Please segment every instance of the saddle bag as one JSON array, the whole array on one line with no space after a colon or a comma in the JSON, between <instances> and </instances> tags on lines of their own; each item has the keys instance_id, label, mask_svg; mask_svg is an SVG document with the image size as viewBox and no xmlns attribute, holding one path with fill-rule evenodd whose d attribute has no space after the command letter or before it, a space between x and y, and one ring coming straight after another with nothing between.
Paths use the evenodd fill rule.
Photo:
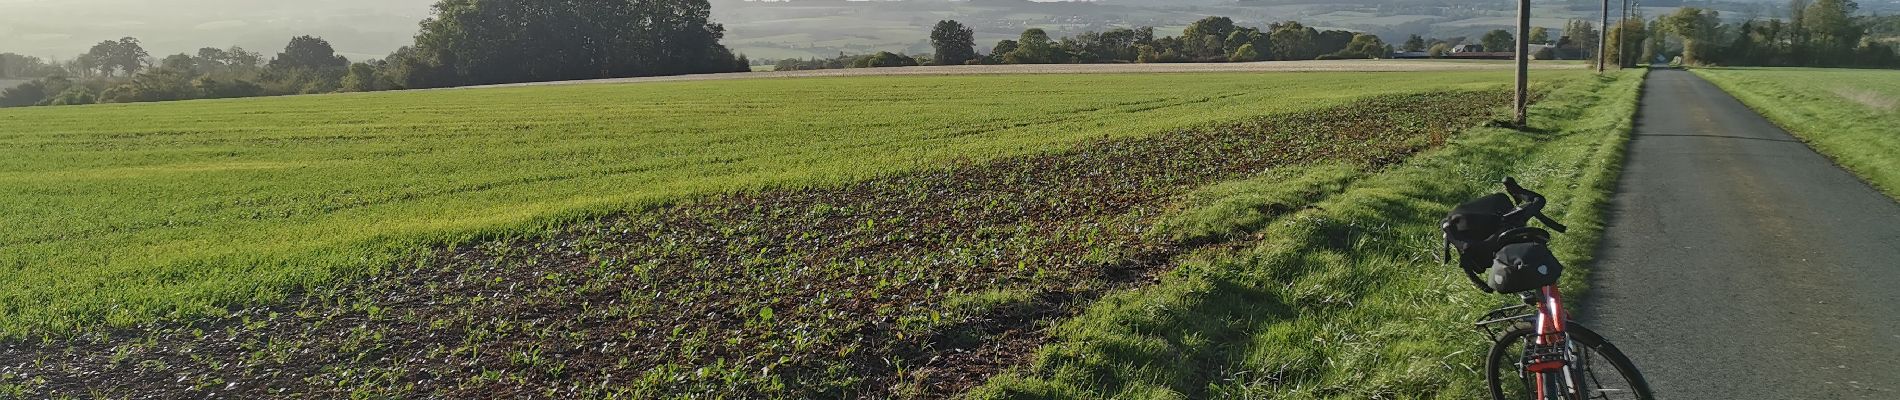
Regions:
<instances>
[{"instance_id":1,"label":"saddle bag","mask_svg":"<svg viewBox=\"0 0 1900 400\"><path fill-rule=\"evenodd\" d=\"M1496 252L1493 262L1486 275L1486 282L1490 288L1500 293L1516 293L1534 290L1557 282L1561 276L1563 266L1545 244L1538 242L1527 242L1505 245Z\"/></svg>"}]
</instances>

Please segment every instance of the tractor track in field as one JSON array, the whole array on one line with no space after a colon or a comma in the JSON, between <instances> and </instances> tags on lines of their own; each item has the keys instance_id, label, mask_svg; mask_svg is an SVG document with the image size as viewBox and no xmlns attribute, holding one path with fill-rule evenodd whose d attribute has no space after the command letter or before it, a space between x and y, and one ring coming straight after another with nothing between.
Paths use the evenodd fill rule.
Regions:
<instances>
[{"instance_id":1,"label":"tractor track in field","mask_svg":"<svg viewBox=\"0 0 1900 400\"><path fill-rule=\"evenodd\" d=\"M0 381L33 396L104 395L129 398L349 396L522 398L715 396L760 397L949 397L973 387L999 371L1025 363L1047 337L1047 328L1105 294L1149 283L1187 253L1215 243L1178 243L1146 233L1174 198L1198 186L1277 168L1326 161L1383 168L1431 146L1431 141L1490 119L1510 97L1499 90L1380 96L1344 106L1140 137L1097 140L1066 150L875 178L832 188L785 189L733 194L579 223L541 236L497 239L446 248L347 283L308 289L278 305L247 308L216 319L151 324L134 329L41 341L0 343Z\"/></svg>"}]
</instances>

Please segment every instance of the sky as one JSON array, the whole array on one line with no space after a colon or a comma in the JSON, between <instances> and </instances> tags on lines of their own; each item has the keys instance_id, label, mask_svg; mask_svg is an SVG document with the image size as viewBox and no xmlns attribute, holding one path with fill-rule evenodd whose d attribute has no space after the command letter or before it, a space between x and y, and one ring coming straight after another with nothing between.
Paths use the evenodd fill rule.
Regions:
<instances>
[{"instance_id":1,"label":"sky","mask_svg":"<svg viewBox=\"0 0 1900 400\"><path fill-rule=\"evenodd\" d=\"M383 57L398 47L409 43L434 0L0 0L0 52L11 52L51 59L69 59L85 51L94 43L129 36L138 38L154 58L209 47L227 48L235 45L270 56L280 52L291 36L314 35L329 39L338 52L355 60Z\"/></svg>"}]
</instances>

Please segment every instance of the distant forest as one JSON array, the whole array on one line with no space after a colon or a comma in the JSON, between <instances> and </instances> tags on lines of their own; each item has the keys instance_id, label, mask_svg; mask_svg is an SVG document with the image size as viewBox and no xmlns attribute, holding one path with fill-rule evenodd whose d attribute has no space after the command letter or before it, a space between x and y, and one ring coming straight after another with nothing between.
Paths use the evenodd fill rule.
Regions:
<instances>
[{"instance_id":1,"label":"distant forest","mask_svg":"<svg viewBox=\"0 0 1900 400\"><path fill-rule=\"evenodd\" d=\"M843 55L833 59L786 59L776 63L777 70L792 70L939 65L1102 63L1244 62L1271 60L1348 59L1385 58L1395 49L1376 36L1338 30L1323 31L1294 22L1275 23L1264 29L1238 26L1228 17L1209 17L1191 24L1178 36L1157 36L1153 27L1108 30L1055 39L1042 29L1032 28L1024 31L1018 38L998 41L987 55L979 54L970 28L955 20L940 21L930 33L935 54L912 56L886 52L860 56Z\"/></svg>"},{"instance_id":2,"label":"distant forest","mask_svg":"<svg viewBox=\"0 0 1900 400\"><path fill-rule=\"evenodd\" d=\"M201 48L194 52L159 56L149 53L139 38L127 37L97 42L72 59L53 62L20 54L0 53L0 82L27 82L0 92L0 107L136 102L445 87L505 83L748 71L753 62L724 45L725 26L713 22L710 0L557 0L537 2L438 0L410 44L383 58L357 61L340 56L326 39L309 35L290 38L280 52L264 53L236 46ZM1294 20L1246 27L1233 17L1204 17L1175 32L1159 32L1156 27L1083 29L1065 28L1066 37L1035 26L1011 37L997 34L998 26L974 27L960 21L942 20L927 28L927 46L824 58L795 58L764 61L782 70L980 64L1229 62L1391 57L1399 52L1440 57L1459 45L1479 45L1496 51L1515 41L1510 32L1491 28L1437 38L1319 27ZM1687 4L1714 4L1726 10L1745 10L1741 19L1710 8L1692 7L1611 27L1610 57L1632 65L1661 60L1687 64L1893 68L1900 66L1894 47L1900 43L1900 17L1873 15L1851 0L1794 0L1787 4L1694 1ZM1543 45L1538 59L1593 59L1598 27L1586 20L1572 20L1555 34L1540 26L1527 40ZM1383 1L1375 12L1339 11L1374 18L1422 11L1407 1ZM957 7L1022 1L987 0L913 7ZM1024 9L1070 10L1083 6L1036 3ZM1486 14L1481 10L1441 7L1430 12ZM1572 0L1569 6L1587 8L1599 2Z\"/></svg>"},{"instance_id":3,"label":"distant forest","mask_svg":"<svg viewBox=\"0 0 1900 400\"><path fill-rule=\"evenodd\" d=\"M1208 17L1188 25L1179 36L1157 36L1154 27L1113 29L1054 39L1043 29L1033 28L1024 31L1018 39L1005 39L992 46L989 54L979 54L970 28L955 20L940 21L931 32L933 54L907 55L885 51L866 55L843 55L827 59L782 59L775 64L775 70L797 70L938 65L1142 63L1198 63L1389 58L1400 52L1434 58L1450 56L1452 47L1469 43L1505 52L1516 39L1508 30L1494 30L1479 38L1427 38L1413 34L1400 44L1389 44L1377 35L1343 30L1320 30L1295 21L1275 23L1263 28L1238 26L1228 17ZM1539 60L1593 58L1597 27L1586 21L1572 21L1567 31L1587 33L1589 38L1574 40L1568 37L1553 39L1546 28L1533 29L1530 42L1549 47L1536 56Z\"/></svg>"},{"instance_id":4,"label":"distant forest","mask_svg":"<svg viewBox=\"0 0 1900 400\"><path fill-rule=\"evenodd\" d=\"M1813 67L1900 68L1900 56L1896 56L1896 46L1900 46L1900 16L1858 16L1860 6L1853 0L1792 0L1788 5L1791 17L1786 19L1748 19L1728 22L1718 11L1694 7L1684 7L1671 14L1612 28L1609 34L1614 41L1622 33L1626 43L1611 42L1612 58L1622 60L1629 65L1660 61L1699 66L1788 66ZM1632 57L1617 56L1627 51Z\"/></svg>"}]
</instances>

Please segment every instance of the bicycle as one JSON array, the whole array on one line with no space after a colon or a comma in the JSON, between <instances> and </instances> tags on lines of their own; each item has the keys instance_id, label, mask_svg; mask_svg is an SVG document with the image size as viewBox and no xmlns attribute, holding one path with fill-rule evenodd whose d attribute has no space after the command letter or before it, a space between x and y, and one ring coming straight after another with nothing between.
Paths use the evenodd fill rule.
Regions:
<instances>
[{"instance_id":1,"label":"bicycle","mask_svg":"<svg viewBox=\"0 0 1900 400\"><path fill-rule=\"evenodd\" d=\"M1469 279L1483 292L1518 294L1525 304L1491 310L1473 326L1493 342L1486 360L1486 379L1492 399L1577 400L1600 399L1654 399L1649 386L1632 362L1616 347L1596 333L1567 318L1557 284L1563 267L1549 250L1550 232L1527 225L1532 218L1561 234L1568 228L1542 213L1547 201L1543 195L1520 186L1513 178L1506 178L1503 182L1507 194L1495 194L1458 206L1444 221L1447 261L1453 248L1459 252L1459 263Z\"/></svg>"}]
</instances>

